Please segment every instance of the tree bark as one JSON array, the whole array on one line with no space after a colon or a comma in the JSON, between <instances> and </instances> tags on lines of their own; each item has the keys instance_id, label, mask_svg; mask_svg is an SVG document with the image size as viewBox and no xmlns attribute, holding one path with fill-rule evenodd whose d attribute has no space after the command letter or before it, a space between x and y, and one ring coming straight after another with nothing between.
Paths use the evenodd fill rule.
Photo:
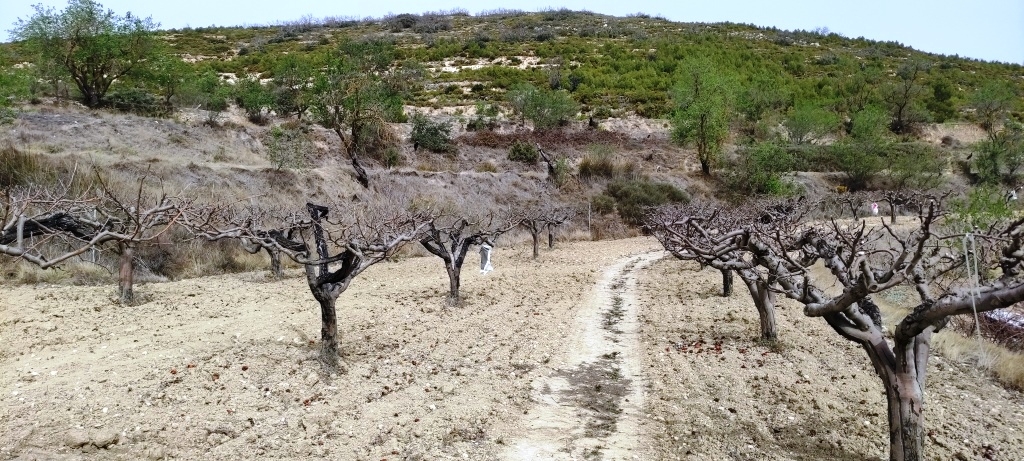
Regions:
<instances>
[{"instance_id":1,"label":"tree bark","mask_svg":"<svg viewBox=\"0 0 1024 461\"><path fill-rule=\"evenodd\" d=\"M328 292L316 297L320 305L322 321L321 336L321 360L327 365L333 367L337 366L337 360L339 356L339 345L336 312L336 298L331 296Z\"/></svg>"},{"instance_id":2,"label":"tree bark","mask_svg":"<svg viewBox=\"0 0 1024 461\"><path fill-rule=\"evenodd\" d=\"M353 154L351 157L353 169L355 170L356 174L357 181L365 188L369 189L369 178L366 170L360 163L357 156Z\"/></svg>"},{"instance_id":3,"label":"tree bark","mask_svg":"<svg viewBox=\"0 0 1024 461\"><path fill-rule=\"evenodd\" d=\"M777 341L778 334L774 308L775 302L775 294L769 288L768 284L755 275L743 275L741 272L741 278L748 289L758 312L760 324L760 339L763 341L772 342Z\"/></svg>"},{"instance_id":4,"label":"tree bark","mask_svg":"<svg viewBox=\"0 0 1024 461\"><path fill-rule=\"evenodd\" d=\"M733 291L733 285L734 279L732 270L726 269L720 269L723 281L722 290L722 296L727 297L731 296Z\"/></svg>"},{"instance_id":5,"label":"tree bark","mask_svg":"<svg viewBox=\"0 0 1024 461\"><path fill-rule=\"evenodd\" d=\"M271 261L271 272L275 278L281 278L283 274L281 266L281 259L279 250L267 248Z\"/></svg>"},{"instance_id":6,"label":"tree bark","mask_svg":"<svg viewBox=\"0 0 1024 461\"><path fill-rule=\"evenodd\" d=\"M547 226L548 234L548 247L549 249L553 249L554 241L554 226L550 224Z\"/></svg>"},{"instance_id":7,"label":"tree bark","mask_svg":"<svg viewBox=\"0 0 1024 461\"><path fill-rule=\"evenodd\" d=\"M891 223L894 224L896 223L897 215L897 206L894 202L890 202L890 209Z\"/></svg>"},{"instance_id":8,"label":"tree bark","mask_svg":"<svg viewBox=\"0 0 1024 461\"><path fill-rule=\"evenodd\" d=\"M532 241L533 245L533 259L537 259L539 256L539 246L540 230L535 228L531 228Z\"/></svg>"},{"instance_id":9,"label":"tree bark","mask_svg":"<svg viewBox=\"0 0 1024 461\"><path fill-rule=\"evenodd\" d=\"M903 346L897 345L895 355L880 334L873 342L864 345L878 375L882 381L886 394L890 441L890 461L919 461L925 459L922 448L924 443L923 393L926 367L929 353L931 330L913 338L910 344Z\"/></svg>"},{"instance_id":10,"label":"tree bark","mask_svg":"<svg viewBox=\"0 0 1024 461\"><path fill-rule=\"evenodd\" d=\"M133 302L134 298L133 289L134 267L134 248L132 244L128 243L122 243L118 246L121 246L120 264L118 286L118 293L119 299L122 304L129 304Z\"/></svg>"},{"instance_id":11,"label":"tree bark","mask_svg":"<svg viewBox=\"0 0 1024 461\"><path fill-rule=\"evenodd\" d=\"M460 298L460 289L461 265L450 264L446 266L450 284L449 301L452 305L457 304Z\"/></svg>"}]
</instances>

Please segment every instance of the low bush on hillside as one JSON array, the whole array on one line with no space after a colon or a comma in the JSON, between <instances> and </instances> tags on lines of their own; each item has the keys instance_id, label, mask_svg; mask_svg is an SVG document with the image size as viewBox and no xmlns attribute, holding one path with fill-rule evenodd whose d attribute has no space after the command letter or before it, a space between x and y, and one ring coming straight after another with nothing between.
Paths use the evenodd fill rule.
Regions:
<instances>
[{"instance_id":1,"label":"low bush on hillside","mask_svg":"<svg viewBox=\"0 0 1024 461\"><path fill-rule=\"evenodd\" d=\"M628 134L601 130L583 130L581 131L544 131L540 132L522 131L507 133L500 133L492 131L477 131L460 135L457 139L459 143L472 147L486 147L500 149L508 149L516 142L524 142L535 145L539 144L546 147L582 147L595 144L600 144L623 148L632 143Z\"/></svg>"},{"instance_id":2,"label":"low bush on hillside","mask_svg":"<svg viewBox=\"0 0 1024 461\"><path fill-rule=\"evenodd\" d=\"M433 121L421 114L415 114L412 118L413 127L410 137L416 148L422 147L432 152L439 153L454 153L456 150L456 146L451 137L452 125L451 121Z\"/></svg>"},{"instance_id":3,"label":"low bush on hillside","mask_svg":"<svg viewBox=\"0 0 1024 461\"><path fill-rule=\"evenodd\" d=\"M670 203L686 203L691 199L688 193L669 183L652 181L645 178L638 179L618 179L609 183L603 195L614 201L615 207L621 219L625 222L632 225L640 225L643 220L643 213L646 208ZM599 204L604 210L609 202L608 198L596 198L591 202L595 209Z\"/></svg>"},{"instance_id":4,"label":"low bush on hillside","mask_svg":"<svg viewBox=\"0 0 1024 461\"><path fill-rule=\"evenodd\" d=\"M122 88L115 92L110 94L105 98L107 105L123 112L146 116L163 116L169 113L170 108L159 101L157 97L143 89L127 87L129 88Z\"/></svg>"},{"instance_id":5,"label":"low bush on hillside","mask_svg":"<svg viewBox=\"0 0 1024 461\"><path fill-rule=\"evenodd\" d=\"M539 154L535 146L526 142L516 140L508 150L508 159L512 161L528 164L535 164L539 159Z\"/></svg>"}]
</instances>

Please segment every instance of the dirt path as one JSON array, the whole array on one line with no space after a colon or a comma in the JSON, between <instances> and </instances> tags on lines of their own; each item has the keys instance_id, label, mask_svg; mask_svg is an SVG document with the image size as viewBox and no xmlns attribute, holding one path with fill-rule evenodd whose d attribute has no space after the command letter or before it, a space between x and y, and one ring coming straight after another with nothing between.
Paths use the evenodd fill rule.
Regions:
<instances>
[{"instance_id":1,"label":"dirt path","mask_svg":"<svg viewBox=\"0 0 1024 461\"><path fill-rule=\"evenodd\" d=\"M520 423L525 433L512 441L505 457L510 460L565 459L635 459L640 448L639 422L644 404L639 349L636 294L637 270L664 256L664 252L656 251L620 259L606 269L577 314L577 326L563 344L568 350L566 365L534 381L531 396L535 403Z\"/></svg>"}]
</instances>

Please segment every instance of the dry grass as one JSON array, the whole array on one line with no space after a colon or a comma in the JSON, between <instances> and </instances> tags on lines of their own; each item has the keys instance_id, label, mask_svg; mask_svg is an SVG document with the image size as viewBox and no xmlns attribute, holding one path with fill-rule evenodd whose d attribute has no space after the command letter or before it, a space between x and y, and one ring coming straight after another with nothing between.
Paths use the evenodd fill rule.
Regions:
<instances>
[{"instance_id":1,"label":"dry grass","mask_svg":"<svg viewBox=\"0 0 1024 461\"><path fill-rule=\"evenodd\" d=\"M987 340L974 337L967 337L951 328L947 328L932 337L932 349L950 361L975 365L982 373L990 373L1001 383L1011 388L1024 389L1024 354L1013 351ZM911 293L904 291L898 291L886 296L876 297L875 300L881 309L884 325L894 325L910 312L910 308L902 307L908 303L902 301L911 299Z\"/></svg>"},{"instance_id":2,"label":"dry grass","mask_svg":"<svg viewBox=\"0 0 1024 461\"><path fill-rule=\"evenodd\" d=\"M1024 390L1024 354L1011 351L987 340L964 336L958 332L947 329L934 336L932 342L934 349L950 360L967 363L973 363L981 370L991 373L1002 383L1013 388Z\"/></svg>"},{"instance_id":3,"label":"dry grass","mask_svg":"<svg viewBox=\"0 0 1024 461\"><path fill-rule=\"evenodd\" d=\"M58 267L44 270L35 265L14 260L8 260L2 267L3 280L8 283L19 284L37 284L42 283L72 285L97 285L112 282L116 277L106 268L99 265L82 261L77 261Z\"/></svg>"}]
</instances>

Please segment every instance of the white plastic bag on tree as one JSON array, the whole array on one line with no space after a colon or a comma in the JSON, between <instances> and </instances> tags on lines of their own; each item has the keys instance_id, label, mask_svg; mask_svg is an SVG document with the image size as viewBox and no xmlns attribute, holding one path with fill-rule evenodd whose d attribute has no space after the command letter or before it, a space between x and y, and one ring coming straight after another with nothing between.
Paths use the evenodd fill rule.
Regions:
<instances>
[{"instance_id":1,"label":"white plastic bag on tree","mask_svg":"<svg viewBox=\"0 0 1024 461\"><path fill-rule=\"evenodd\" d=\"M493 267L491 263L491 259L490 255L493 248L492 244L489 242L484 242L480 248L481 261L480 265L481 269L480 273L485 274L493 270Z\"/></svg>"}]
</instances>

